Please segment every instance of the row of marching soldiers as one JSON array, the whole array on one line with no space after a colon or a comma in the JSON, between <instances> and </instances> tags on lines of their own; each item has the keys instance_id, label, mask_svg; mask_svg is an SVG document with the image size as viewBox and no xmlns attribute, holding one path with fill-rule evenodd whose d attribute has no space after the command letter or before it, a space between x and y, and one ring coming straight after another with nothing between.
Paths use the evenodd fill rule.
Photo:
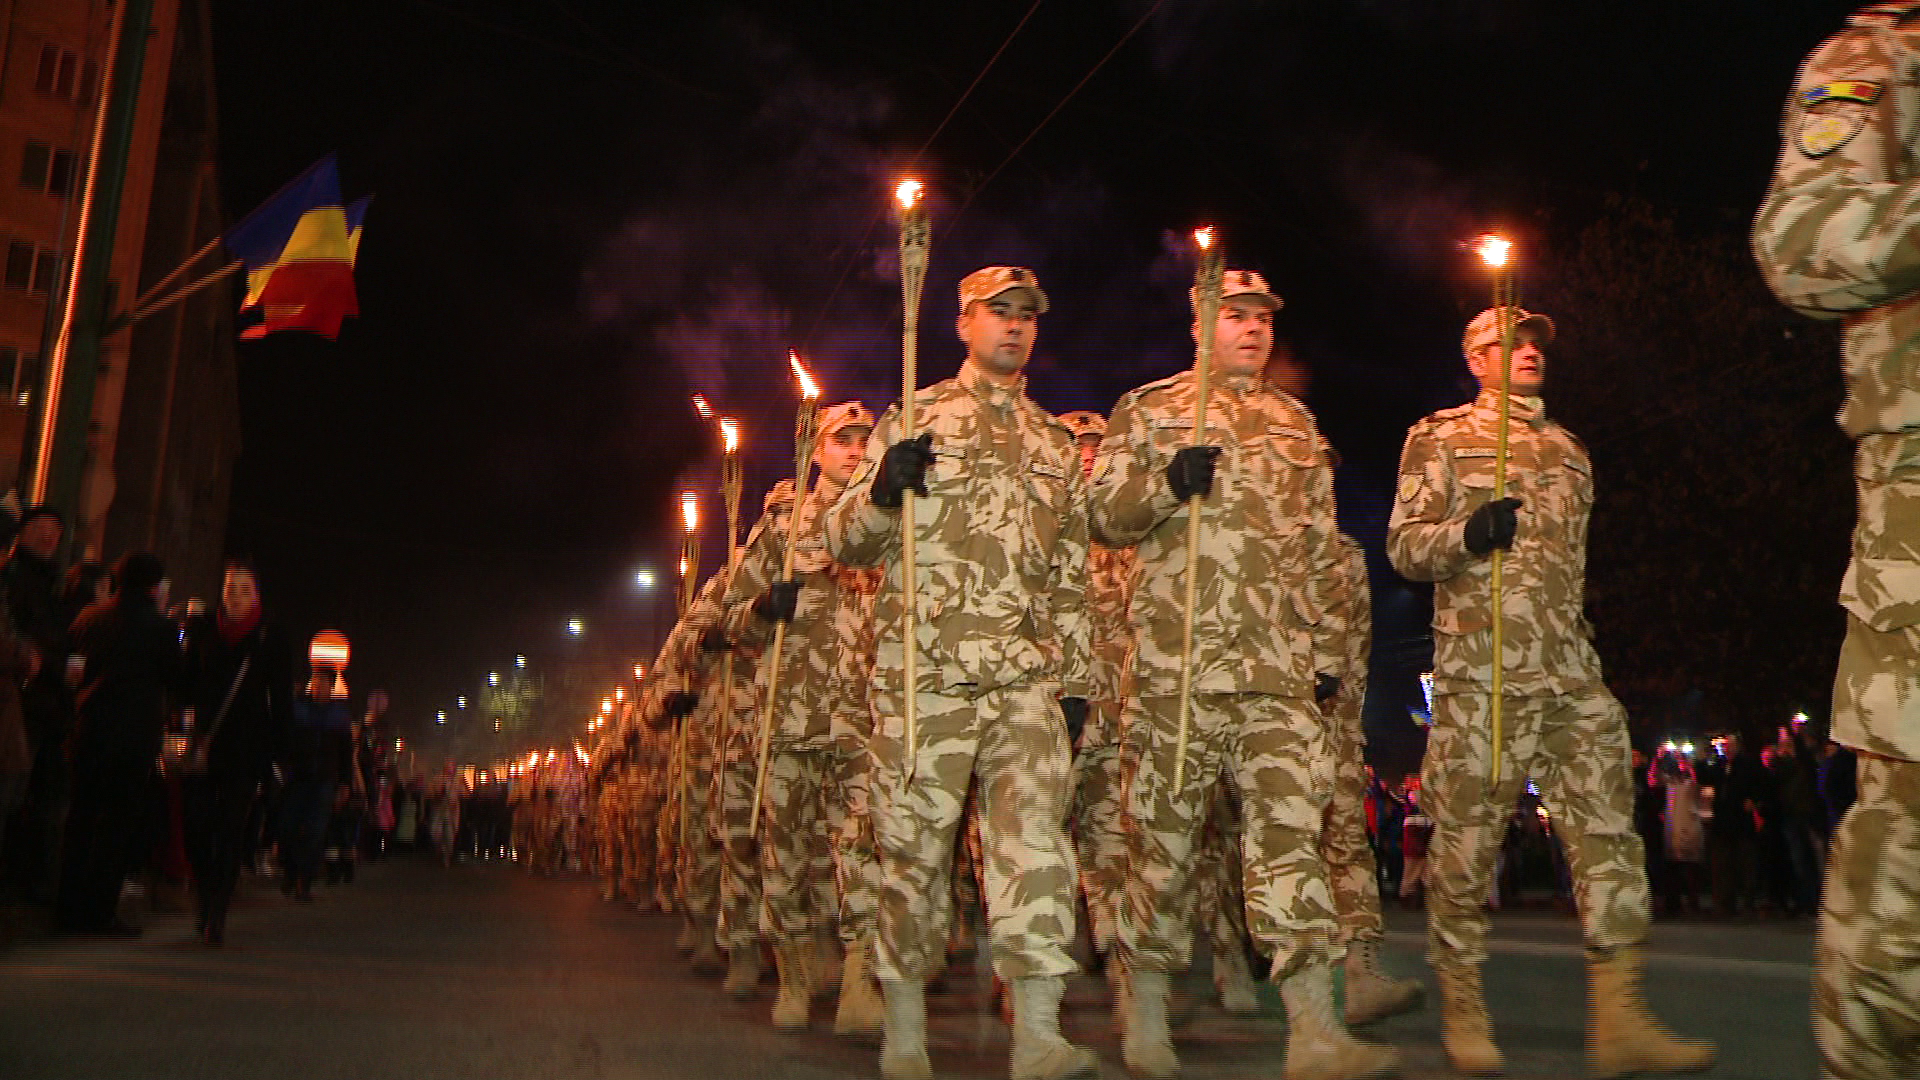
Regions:
<instances>
[{"instance_id":1,"label":"row of marching soldiers","mask_svg":"<svg viewBox=\"0 0 1920 1080\"><path fill-rule=\"evenodd\" d=\"M1256 272L1227 272L1214 337L1205 433L1194 432L1195 372L1186 371L1124 395L1111 414L1048 415L1026 396L1023 372L1049 301L1029 269L989 266L962 281L957 332L968 353L957 376L917 393L914 433L851 402L824 411L815 457L820 482L796 509L791 485L775 488L736 568L709 581L668 640L649 690L602 747L608 890L684 911L691 963L741 997L756 993L764 939L778 963L777 1028L804 1029L813 995L838 986L837 1032L882 1036L881 1075L929 1078L925 993L982 898L1017 1080L1098 1075L1096 1056L1062 1037L1058 1017L1081 905L1111 987L1125 1066L1138 1077L1176 1076L1169 983L1191 965L1196 924L1203 929L1222 1008L1258 1011L1248 950L1266 958L1286 1014L1285 1077L1336 1080L1392 1074L1398 1055L1349 1029L1421 1006L1421 984L1381 970L1381 912L1363 812L1363 702L1371 618L1363 554L1335 525L1330 452L1301 402L1264 381L1280 301ZM1425 772L1437 822L1430 958L1442 987L1442 1045L1459 1071L1487 1075L1504 1067L1480 985L1494 841L1521 784L1534 777L1564 823L1589 947L1591 1064L1600 1076L1706 1067L1713 1048L1670 1037L1647 1013L1638 984L1648 896L1632 824L1625 719L1602 685L1579 611L1591 477L1578 443L1545 417L1538 395L1551 322L1514 309L1514 499L1492 499L1493 393L1418 424L1409 438L1388 546L1402 573L1437 582L1436 728ZM1487 739L1487 557L1497 548L1507 559L1511 720L1502 746ZM1476 318L1463 344L1474 374L1490 385L1501 314ZM784 623L776 696L762 765L763 655ZM914 522L912 665L905 637L902 519ZM1191 641L1185 630L1190 535L1199 537Z\"/></svg>"}]
</instances>

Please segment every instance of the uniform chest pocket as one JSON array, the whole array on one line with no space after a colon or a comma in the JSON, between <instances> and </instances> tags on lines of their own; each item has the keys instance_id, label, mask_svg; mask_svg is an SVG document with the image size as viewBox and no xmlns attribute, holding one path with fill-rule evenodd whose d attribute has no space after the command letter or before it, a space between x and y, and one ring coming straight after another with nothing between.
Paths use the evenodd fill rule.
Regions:
<instances>
[{"instance_id":1,"label":"uniform chest pocket","mask_svg":"<svg viewBox=\"0 0 1920 1080\"><path fill-rule=\"evenodd\" d=\"M1294 468L1311 468L1320 461L1316 442L1310 433L1302 429L1281 425L1269 425L1259 440L1262 451L1274 464Z\"/></svg>"},{"instance_id":2,"label":"uniform chest pocket","mask_svg":"<svg viewBox=\"0 0 1920 1080\"><path fill-rule=\"evenodd\" d=\"M1064 467L1050 462L1031 461L1022 474L1030 508L1031 535L1039 550L1050 553L1055 547L1068 512L1069 479Z\"/></svg>"},{"instance_id":3,"label":"uniform chest pocket","mask_svg":"<svg viewBox=\"0 0 1920 1080\"><path fill-rule=\"evenodd\" d=\"M946 494L957 494L964 491L972 473L969 448L963 444L952 442L943 442L937 435L932 447L934 460L926 475L929 494L936 497Z\"/></svg>"}]
</instances>

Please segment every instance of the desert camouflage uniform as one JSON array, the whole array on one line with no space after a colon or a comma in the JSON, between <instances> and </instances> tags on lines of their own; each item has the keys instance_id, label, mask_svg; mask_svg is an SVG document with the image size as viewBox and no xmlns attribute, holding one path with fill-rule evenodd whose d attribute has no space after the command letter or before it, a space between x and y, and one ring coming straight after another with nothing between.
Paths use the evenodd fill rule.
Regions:
<instances>
[{"instance_id":1,"label":"desert camouflage uniform","mask_svg":"<svg viewBox=\"0 0 1920 1080\"><path fill-rule=\"evenodd\" d=\"M826 553L819 517L841 493L841 486L824 477L800 509L792 577L801 584L795 615L786 630L771 735L763 814L762 877L767 935L776 942L800 941L815 932L838 908L833 881L830 826L825 811L837 771L833 742L837 666L845 643L838 615L842 606L858 607L859 572L844 571ZM738 639L770 649L775 626L752 613L754 602L783 574L793 511L792 488L754 527L725 602L730 633ZM755 692L764 704L768 664L761 664Z\"/></svg>"},{"instance_id":2,"label":"desert camouflage uniform","mask_svg":"<svg viewBox=\"0 0 1920 1080\"><path fill-rule=\"evenodd\" d=\"M1252 936L1275 957L1276 978L1327 954L1334 930L1331 901L1316 845L1334 768L1326 724L1314 704L1315 674L1336 671L1337 628L1331 624L1325 593L1337 560L1331 468L1312 417L1296 400L1249 377L1222 377L1211 401L1205 444L1222 446L1213 495L1204 502L1193 660L1193 711L1183 788L1174 791L1188 510L1172 493L1164 472L1176 451L1193 444L1194 375L1190 370L1130 392L1116 406L1095 472L1090 512L1096 539L1115 546L1139 545L1129 617L1137 637L1133 695L1123 725L1142 753L1128 795L1132 879L1119 918L1120 940L1130 971L1177 972L1190 962L1194 850L1217 785L1229 774L1242 796L1245 903Z\"/></svg>"},{"instance_id":3,"label":"desert camouflage uniform","mask_svg":"<svg viewBox=\"0 0 1920 1080\"><path fill-rule=\"evenodd\" d=\"M688 771L685 844L674 864L688 913L697 920L713 919L717 912L722 856L715 798L722 720L719 707L721 674L726 666L724 653L703 650L699 643L708 630L722 627L725 576L722 570L706 580L669 638L655 667L655 683L666 693L681 691L699 694L699 703L686 720L684 768ZM675 846L679 846L680 834L676 817Z\"/></svg>"},{"instance_id":4,"label":"desert camouflage uniform","mask_svg":"<svg viewBox=\"0 0 1920 1080\"><path fill-rule=\"evenodd\" d=\"M1434 716L1422 772L1422 806L1436 822L1430 851L1429 960L1436 968L1475 969L1485 961L1488 901L1495 856L1523 784L1532 777L1557 816L1555 824L1569 862L1585 936L1592 949L1638 945L1646 935L1650 905L1641 842L1632 820L1629 740L1625 712L1605 686L1584 613L1586 541L1594 488L1588 454L1571 434L1547 417L1540 398L1512 398L1508 478L1511 495L1522 500L1517 538L1504 560L1504 736L1500 785L1491 791L1491 558L1472 555L1463 541L1466 519L1494 495L1497 392L1489 391L1470 404L1436 413L1413 426L1403 448L1397 497L1389 525L1388 551L1395 568L1410 579L1435 582L1433 627L1435 642Z\"/></svg>"},{"instance_id":5,"label":"desert camouflage uniform","mask_svg":"<svg viewBox=\"0 0 1920 1080\"><path fill-rule=\"evenodd\" d=\"M1327 808L1321 846L1338 923L1337 940L1342 949L1355 940L1379 940L1384 937L1376 863L1366 829L1365 735L1362 712L1368 678L1372 615L1367 566L1363 550L1352 538L1340 535L1342 556L1334 607L1346 635L1339 694L1327 703L1332 712L1336 762L1335 787Z\"/></svg>"},{"instance_id":6,"label":"desert camouflage uniform","mask_svg":"<svg viewBox=\"0 0 1920 1080\"><path fill-rule=\"evenodd\" d=\"M833 836L834 878L840 894L840 936L847 942L870 941L877 930L877 910L880 879L875 847L871 803L872 756L868 748L873 729L873 686L876 642L873 607L882 580L879 568L837 565L835 573L842 575L840 601L833 613L835 639L839 642L833 674L831 731L835 772L831 786L839 795L829 803L838 808Z\"/></svg>"},{"instance_id":7,"label":"desert camouflage uniform","mask_svg":"<svg viewBox=\"0 0 1920 1080\"><path fill-rule=\"evenodd\" d=\"M924 980L940 966L949 918L951 855L970 778L979 776L994 968L1005 979L1070 974L1076 870L1063 825L1070 796L1070 745L1057 698L1087 695L1089 638L1083 605L1087 546L1084 482L1070 431L1024 396L1024 383L1000 387L969 361L956 377L917 393L920 430L932 433L935 461L925 477L930 496L917 499L917 687L904 687L899 512L874 505L870 489L883 453L901 437L896 408L880 420L860 469L826 517L828 551L841 562L887 569L876 606L877 644L873 792L877 845L883 870L877 971L882 981ZM911 779L906 772L904 693L915 692L919 725Z\"/></svg>"},{"instance_id":8,"label":"desert camouflage uniform","mask_svg":"<svg viewBox=\"0 0 1920 1080\"><path fill-rule=\"evenodd\" d=\"M1783 147L1771 189L1754 226L1754 249L1769 284L1783 300L1806 315L1844 321L1843 367L1847 388L1839 425L1855 440L1858 513L1851 560L1839 593L1849 623L1835 685L1832 737L1860 752L1857 801L1835 834L1822 904L1815 962L1814 1025L1827 1077L1860 1078L1920 1075L1920 338L1920 250L1911 239L1920 223L1920 3L1891 3L1865 8L1807 59L1787 104Z\"/></svg>"},{"instance_id":9,"label":"desert camouflage uniform","mask_svg":"<svg viewBox=\"0 0 1920 1080\"><path fill-rule=\"evenodd\" d=\"M1110 950L1117 937L1117 911L1126 881L1126 844L1123 823L1126 768L1119 730L1125 698L1124 683L1133 639L1127 619L1128 590L1133 568L1133 551L1092 543L1089 549L1087 607L1093 640L1088 718L1074 759L1075 793L1071 823L1080 865L1082 890L1088 908L1092 941L1102 954Z\"/></svg>"}]
</instances>

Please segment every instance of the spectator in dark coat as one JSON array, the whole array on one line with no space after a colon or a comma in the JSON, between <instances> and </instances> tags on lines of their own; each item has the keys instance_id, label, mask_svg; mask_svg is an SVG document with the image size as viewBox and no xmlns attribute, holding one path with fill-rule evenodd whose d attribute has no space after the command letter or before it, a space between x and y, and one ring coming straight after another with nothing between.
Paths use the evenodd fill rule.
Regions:
<instances>
[{"instance_id":1,"label":"spectator in dark coat","mask_svg":"<svg viewBox=\"0 0 1920 1080\"><path fill-rule=\"evenodd\" d=\"M1768 775L1758 753L1747 749L1738 733L1725 736L1725 755L1712 763L1701 779L1703 784L1714 788L1713 815L1707 836L1716 915L1725 918L1749 909L1755 899L1758 883L1759 838L1763 819L1763 806L1768 800Z\"/></svg>"},{"instance_id":2,"label":"spectator in dark coat","mask_svg":"<svg viewBox=\"0 0 1920 1080\"><path fill-rule=\"evenodd\" d=\"M183 787L187 852L193 867L198 902L197 929L206 945L220 946L224 941L227 911L249 843L248 828L253 805L262 784L269 780L275 746L290 723L295 690L296 652L292 642L265 621L254 570L238 562L226 568L218 611L195 617L188 622L186 660L192 736Z\"/></svg>"},{"instance_id":3,"label":"spectator in dark coat","mask_svg":"<svg viewBox=\"0 0 1920 1080\"><path fill-rule=\"evenodd\" d=\"M11 626L38 655L38 668L21 690L22 717L32 761L26 794L8 836L8 878L28 896L50 900L62 826L69 798L70 772L66 746L72 728L72 698L66 671L66 637L73 618L61 602L59 569L54 558L63 534L62 518L49 508L35 508L22 517L0 575Z\"/></svg>"},{"instance_id":4,"label":"spectator in dark coat","mask_svg":"<svg viewBox=\"0 0 1920 1080\"><path fill-rule=\"evenodd\" d=\"M72 647L84 658L73 747L73 794L66 830L55 924L66 931L117 935L138 934L138 929L120 923L115 914L121 887L137 858L137 842L146 827L147 799L162 743L169 696L183 689L183 664L177 629L162 612L165 572L159 558L141 552L124 557L115 569L113 601L88 607L72 628Z\"/></svg>"},{"instance_id":5,"label":"spectator in dark coat","mask_svg":"<svg viewBox=\"0 0 1920 1080\"><path fill-rule=\"evenodd\" d=\"M355 753L352 710L344 697L336 697L334 672L316 667L305 691L293 701L291 718L277 754L286 784L281 801L281 853L285 876L282 890L299 902L312 901L312 884L321 867L327 823L335 804L351 795Z\"/></svg>"}]
</instances>

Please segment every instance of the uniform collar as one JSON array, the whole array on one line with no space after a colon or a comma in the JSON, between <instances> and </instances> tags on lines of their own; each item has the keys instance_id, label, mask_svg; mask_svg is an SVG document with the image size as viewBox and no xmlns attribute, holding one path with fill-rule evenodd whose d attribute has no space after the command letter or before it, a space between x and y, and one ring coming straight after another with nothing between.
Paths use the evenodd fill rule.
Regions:
<instances>
[{"instance_id":1,"label":"uniform collar","mask_svg":"<svg viewBox=\"0 0 1920 1080\"><path fill-rule=\"evenodd\" d=\"M1537 430L1544 429L1548 419L1542 397L1513 394L1510 398L1510 417L1525 423ZM1485 388L1476 399L1476 408L1492 412L1498 409L1499 391Z\"/></svg>"},{"instance_id":2,"label":"uniform collar","mask_svg":"<svg viewBox=\"0 0 1920 1080\"><path fill-rule=\"evenodd\" d=\"M1010 385L1004 385L994 380L970 359L963 363L956 380L978 399L1001 410L1011 409L1024 395L1025 373L1016 374Z\"/></svg>"}]
</instances>

